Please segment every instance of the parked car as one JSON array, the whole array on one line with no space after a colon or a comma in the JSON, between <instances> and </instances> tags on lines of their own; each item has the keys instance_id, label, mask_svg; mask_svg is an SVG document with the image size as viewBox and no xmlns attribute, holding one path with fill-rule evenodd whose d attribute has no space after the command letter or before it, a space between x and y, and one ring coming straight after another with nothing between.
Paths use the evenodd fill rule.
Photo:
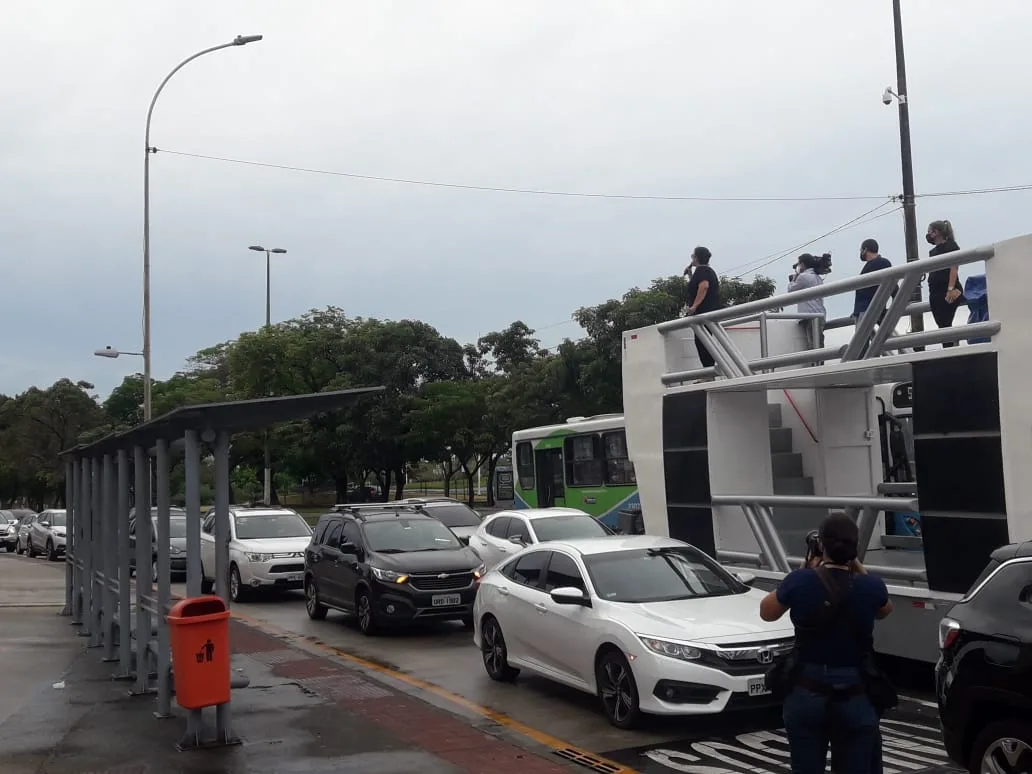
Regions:
<instances>
[{"instance_id":1,"label":"parked car","mask_svg":"<svg viewBox=\"0 0 1032 774\"><path fill-rule=\"evenodd\" d=\"M613 535L613 531L595 517L573 508L553 507L501 511L487 517L470 538L470 545L482 558L489 569L517 553L527 546L551 540L562 540Z\"/></svg>"},{"instance_id":2,"label":"parked car","mask_svg":"<svg viewBox=\"0 0 1032 774\"><path fill-rule=\"evenodd\" d=\"M311 538L312 529L300 515L292 509L263 506L231 506L229 513L230 538L229 543L229 587L231 602L245 602L251 593L264 589L302 589L304 574L304 551ZM213 508L206 514L201 530L202 590L209 594L215 587L215 513Z\"/></svg>"},{"instance_id":3,"label":"parked car","mask_svg":"<svg viewBox=\"0 0 1032 774\"><path fill-rule=\"evenodd\" d=\"M30 557L34 557L39 554L44 554L48 560L55 561L64 555L66 550L66 511L62 509L47 509L42 512L32 519L27 532L26 549Z\"/></svg>"},{"instance_id":4,"label":"parked car","mask_svg":"<svg viewBox=\"0 0 1032 774\"><path fill-rule=\"evenodd\" d=\"M20 519L17 526L16 543L16 550L19 555L24 554L28 549L28 541L29 529L39 514L30 512Z\"/></svg>"},{"instance_id":5,"label":"parked car","mask_svg":"<svg viewBox=\"0 0 1032 774\"><path fill-rule=\"evenodd\" d=\"M969 591L942 619L939 629L940 657L936 666L936 688L945 747L951 758L974 774L985 772L1014 774L1032 771L1032 541L1001 547L991 554L990 562Z\"/></svg>"},{"instance_id":6,"label":"parked car","mask_svg":"<svg viewBox=\"0 0 1032 774\"><path fill-rule=\"evenodd\" d=\"M324 619L330 608L355 615L360 631L371 636L384 627L426 620L462 620L467 627L472 627L473 604L484 569L481 559L442 523L416 508L401 506L390 509L357 507L327 514L320 519L305 553L305 593L308 616L315 620Z\"/></svg>"},{"instance_id":7,"label":"parked car","mask_svg":"<svg viewBox=\"0 0 1032 774\"><path fill-rule=\"evenodd\" d=\"M478 512L462 502L451 498L442 496L426 498L408 498L380 505L385 508L392 508L400 505L414 508L440 521L453 532L462 544L468 544L470 539L481 523L483 518Z\"/></svg>"},{"instance_id":8,"label":"parked car","mask_svg":"<svg viewBox=\"0 0 1032 774\"><path fill-rule=\"evenodd\" d=\"M704 553L680 540L649 536L618 536L547 542L529 547L485 576L476 599L474 641L481 650L486 673L495 681L510 681L523 669L597 696L609 722L622 729L635 726L644 712L667 715L712 714L731 709L765 707L773 702L764 677L774 660L788 654L794 643L792 623L762 621L758 609L765 592L750 588L751 576L733 574Z\"/></svg>"},{"instance_id":9,"label":"parked car","mask_svg":"<svg viewBox=\"0 0 1032 774\"><path fill-rule=\"evenodd\" d=\"M17 546L18 520L12 511L8 510L0 510L0 541L7 552L14 552Z\"/></svg>"},{"instance_id":10,"label":"parked car","mask_svg":"<svg viewBox=\"0 0 1032 774\"><path fill-rule=\"evenodd\" d=\"M179 508L170 508L169 532L170 554L170 574L173 578L186 575L187 569L186 540L186 511ZM150 566L151 581L156 584L158 580L157 545L157 507L151 507L151 538L152 546ZM137 542L136 531L137 526L135 506L129 513L130 571L136 572L136 546Z\"/></svg>"}]
</instances>

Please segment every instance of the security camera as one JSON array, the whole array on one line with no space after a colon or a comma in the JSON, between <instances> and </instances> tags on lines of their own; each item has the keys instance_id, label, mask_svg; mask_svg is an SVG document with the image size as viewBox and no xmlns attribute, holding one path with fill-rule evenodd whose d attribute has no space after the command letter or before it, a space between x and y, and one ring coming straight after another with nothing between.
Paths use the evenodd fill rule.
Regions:
<instances>
[{"instance_id":1,"label":"security camera","mask_svg":"<svg viewBox=\"0 0 1032 774\"><path fill-rule=\"evenodd\" d=\"M891 87L887 87L883 93L882 97L882 101L884 105L891 105L893 99L894 93Z\"/></svg>"}]
</instances>

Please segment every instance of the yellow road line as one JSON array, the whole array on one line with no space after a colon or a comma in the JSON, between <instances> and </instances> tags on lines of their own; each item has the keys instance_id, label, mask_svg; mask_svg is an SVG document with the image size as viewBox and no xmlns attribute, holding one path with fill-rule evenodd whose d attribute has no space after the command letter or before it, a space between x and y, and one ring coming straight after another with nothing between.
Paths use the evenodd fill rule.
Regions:
<instances>
[{"instance_id":1,"label":"yellow road line","mask_svg":"<svg viewBox=\"0 0 1032 774\"><path fill-rule=\"evenodd\" d=\"M259 629L276 632L295 638L301 637L306 644L353 664L400 681L410 686L435 695L526 737L555 751L568 750L595 760L612 768L613 774L638 774L637 770L629 768L571 744L532 727L503 713L454 693L434 684L352 654L333 646L311 641L295 633L265 621L232 611L232 616Z\"/></svg>"}]
</instances>

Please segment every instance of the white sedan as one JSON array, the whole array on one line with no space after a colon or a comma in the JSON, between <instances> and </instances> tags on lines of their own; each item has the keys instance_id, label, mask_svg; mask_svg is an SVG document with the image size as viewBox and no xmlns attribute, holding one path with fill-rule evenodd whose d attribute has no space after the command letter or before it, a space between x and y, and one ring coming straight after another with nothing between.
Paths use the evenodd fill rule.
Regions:
<instances>
[{"instance_id":1,"label":"white sedan","mask_svg":"<svg viewBox=\"0 0 1032 774\"><path fill-rule=\"evenodd\" d=\"M612 531L596 518L578 509L559 507L500 511L487 517L469 538L469 545L478 553L488 570L530 545L546 541L575 539L613 535Z\"/></svg>"},{"instance_id":2,"label":"white sedan","mask_svg":"<svg viewBox=\"0 0 1032 774\"><path fill-rule=\"evenodd\" d=\"M759 707L773 702L763 677L775 659L787 654L793 646L793 628L785 622L764 622L758 610L765 593L747 586L751 577L734 575L704 553L679 540L648 536L622 536L552 542L528 548L483 577L474 608L474 641L481 650L486 671L493 680L510 681L523 669L598 696L609 722L620 728L632 728L644 713L668 715L711 714L730 708Z\"/></svg>"}]
</instances>

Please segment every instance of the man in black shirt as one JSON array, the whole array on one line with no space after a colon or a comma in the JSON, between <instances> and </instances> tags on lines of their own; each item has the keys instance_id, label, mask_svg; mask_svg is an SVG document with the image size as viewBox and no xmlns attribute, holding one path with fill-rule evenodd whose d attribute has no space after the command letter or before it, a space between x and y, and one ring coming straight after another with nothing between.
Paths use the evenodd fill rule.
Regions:
<instances>
[{"instance_id":1,"label":"man in black shirt","mask_svg":"<svg viewBox=\"0 0 1032 774\"><path fill-rule=\"evenodd\" d=\"M691 256L691 264L685 271L685 275L690 277L687 293L687 307L686 311L687 315L701 314L722 308L719 279L709 264L711 253L707 248L700 246L695 248ZM713 367L715 361L696 333L695 341L700 360L704 367Z\"/></svg>"},{"instance_id":2,"label":"man in black shirt","mask_svg":"<svg viewBox=\"0 0 1032 774\"><path fill-rule=\"evenodd\" d=\"M892 265L889 260L880 255L878 242L873 239L867 239L862 242L860 253L860 259L864 264L861 275L887 268ZM877 286L871 286L855 290L854 307L852 317L857 320L864 314L870 305L878 288Z\"/></svg>"}]
</instances>

